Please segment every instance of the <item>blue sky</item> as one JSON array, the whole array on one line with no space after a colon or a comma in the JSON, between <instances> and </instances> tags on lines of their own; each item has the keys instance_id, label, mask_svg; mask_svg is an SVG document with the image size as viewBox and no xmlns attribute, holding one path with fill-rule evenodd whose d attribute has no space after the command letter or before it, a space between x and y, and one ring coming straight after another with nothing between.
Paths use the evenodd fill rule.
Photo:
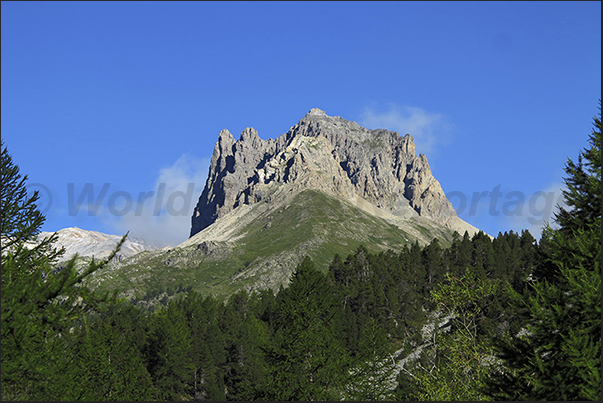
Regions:
<instances>
[{"instance_id":1,"label":"blue sky","mask_svg":"<svg viewBox=\"0 0 603 403\"><path fill-rule=\"evenodd\" d=\"M559 197L565 161L586 147L601 93L601 2L73 2L1 2L1 136L12 157L42 196L40 207L47 217L43 230L52 231L71 226L117 234L130 233L176 244L186 239L190 229L190 214L204 185L213 148L221 129L227 128L237 137L245 127L254 127L265 140L283 134L314 106L370 128L384 128L414 135L418 152L426 154L433 172L462 218L496 237L499 231L530 229L536 237Z\"/></svg>"}]
</instances>

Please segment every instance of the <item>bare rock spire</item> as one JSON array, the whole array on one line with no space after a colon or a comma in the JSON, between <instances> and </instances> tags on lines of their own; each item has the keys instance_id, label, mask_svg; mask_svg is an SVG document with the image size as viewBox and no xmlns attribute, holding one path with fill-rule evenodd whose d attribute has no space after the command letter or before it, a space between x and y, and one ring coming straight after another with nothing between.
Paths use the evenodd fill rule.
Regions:
<instances>
[{"instance_id":1,"label":"bare rock spire","mask_svg":"<svg viewBox=\"0 0 603 403\"><path fill-rule=\"evenodd\" d=\"M367 130L356 123L337 116L329 116L319 108L312 108L301 120L286 133L275 139L262 140L254 129L246 128L236 142L228 130L221 131L213 153L206 185L193 212L190 236L194 235L240 205L268 201L285 187L290 194L310 188L332 194L347 200L362 200L394 216L405 217L419 215L452 228L460 221L437 180L433 177L426 158L423 154L416 156L413 137L408 134L401 136L396 132L385 130Z\"/></svg>"}]
</instances>

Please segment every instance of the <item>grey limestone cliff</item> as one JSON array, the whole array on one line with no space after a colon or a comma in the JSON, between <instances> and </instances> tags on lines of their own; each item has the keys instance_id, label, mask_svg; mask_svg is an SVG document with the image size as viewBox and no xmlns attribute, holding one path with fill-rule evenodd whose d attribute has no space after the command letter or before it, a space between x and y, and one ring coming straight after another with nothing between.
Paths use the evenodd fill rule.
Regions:
<instances>
[{"instance_id":1,"label":"grey limestone cliff","mask_svg":"<svg viewBox=\"0 0 603 403\"><path fill-rule=\"evenodd\" d=\"M396 132L381 129L371 130L337 116L328 116L324 111L314 108L286 133L275 139L262 140L253 128L247 128L242 132L239 140L235 140L229 130L222 130L214 149L206 185L193 212L190 236L195 235L240 205L268 202L285 188L290 195L306 189L319 190L387 214L391 217L407 218L414 216L424 217L462 233L465 229L476 230L459 219L437 180L433 176L426 158L423 154L416 155L412 135L401 136Z\"/></svg>"}]
</instances>

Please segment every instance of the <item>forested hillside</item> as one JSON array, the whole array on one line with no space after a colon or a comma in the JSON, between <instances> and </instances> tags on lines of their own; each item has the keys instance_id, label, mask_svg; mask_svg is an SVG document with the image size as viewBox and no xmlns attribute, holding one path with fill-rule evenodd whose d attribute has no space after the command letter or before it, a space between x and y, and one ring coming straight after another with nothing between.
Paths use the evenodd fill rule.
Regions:
<instances>
[{"instance_id":1,"label":"forested hillside","mask_svg":"<svg viewBox=\"0 0 603 403\"><path fill-rule=\"evenodd\" d=\"M75 269L75 260L62 268L55 268L56 252L51 239L30 250L22 245L37 234L45 218L34 208L37 195L27 198L24 183L5 146L2 151L2 247L1 400L599 400L601 359L601 214L600 107L587 148L566 164L566 205L556 216L556 227L546 227L539 243L528 231L500 233L493 239L481 232L472 236L455 233L451 247L443 248L436 239L423 248L417 243L402 248L374 254L361 246L350 256L336 256L325 275L307 258L297 267L289 285L275 293L269 290L250 293L240 291L224 299L189 292L148 309L135 302L95 293L80 285L89 274L102 269L107 261L94 261L82 273Z\"/></svg>"}]
</instances>

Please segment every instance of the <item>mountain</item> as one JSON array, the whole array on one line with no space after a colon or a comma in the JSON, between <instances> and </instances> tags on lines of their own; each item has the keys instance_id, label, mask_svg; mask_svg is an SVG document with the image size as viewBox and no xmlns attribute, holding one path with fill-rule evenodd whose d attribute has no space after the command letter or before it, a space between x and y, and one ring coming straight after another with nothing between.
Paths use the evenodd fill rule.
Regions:
<instances>
[{"instance_id":1,"label":"mountain","mask_svg":"<svg viewBox=\"0 0 603 403\"><path fill-rule=\"evenodd\" d=\"M107 257L115 248L123 236L106 234L95 231L90 231L75 227L70 227L57 231L58 239L54 246L58 249L65 247L65 253L61 258L62 261L67 260L77 253L81 257L93 257L100 259ZM115 257L117 261L134 255L142 251L158 249L160 247L142 239L128 237ZM39 241L52 235L52 232L41 232L38 236Z\"/></svg>"},{"instance_id":2,"label":"mountain","mask_svg":"<svg viewBox=\"0 0 603 403\"><path fill-rule=\"evenodd\" d=\"M116 288L130 296L141 295L152 290L184 287L211 294L228 294L240 289L277 289L287 284L292 272L305 255L310 256L318 267L326 270L336 253L344 257L361 245L374 252L389 249L399 249L410 243L418 242L423 245L437 238L445 245L451 242L453 232L473 234L479 230L458 218L437 180L433 176L424 154L416 155L413 137L386 130L367 130L354 122L327 115L323 110L313 109L287 132L275 139L262 140L253 128L246 128L237 141L228 130L221 130L214 150L205 187L193 212L189 239L176 247L141 253L124 260L93 280L101 287Z\"/></svg>"},{"instance_id":3,"label":"mountain","mask_svg":"<svg viewBox=\"0 0 603 403\"><path fill-rule=\"evenodd\" d=\"M355 123L339 117L330 117L322 110L314 108L296 125L276 139L262 140L253 128L246 128L237 142L227 129L220 133L212 158L208 179L192 217L191 237L203 230L240 205L250 205L262 201L269 202L288 193L294 194L305 189L315 189L346 200L374 215L382 216L389 221L399 223L418 216L429 218L438 223L460 232L478 230L458 218L451 204L447 199L438 181L433 177L426 158L423 154L416 156L413 138L408 133L402 138L398 133L385 130L368 130Z\"/></svg>"}]
</instances>

